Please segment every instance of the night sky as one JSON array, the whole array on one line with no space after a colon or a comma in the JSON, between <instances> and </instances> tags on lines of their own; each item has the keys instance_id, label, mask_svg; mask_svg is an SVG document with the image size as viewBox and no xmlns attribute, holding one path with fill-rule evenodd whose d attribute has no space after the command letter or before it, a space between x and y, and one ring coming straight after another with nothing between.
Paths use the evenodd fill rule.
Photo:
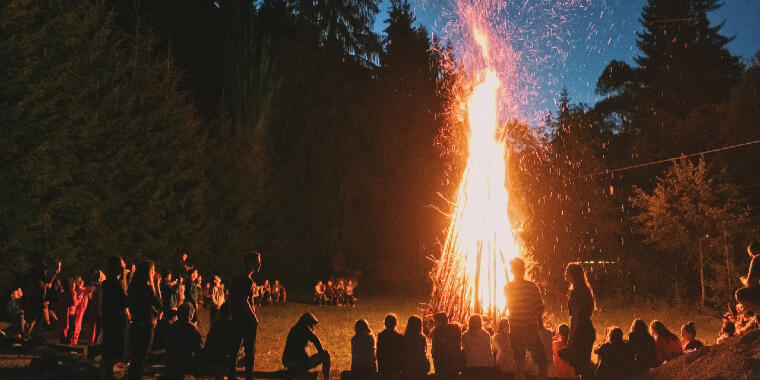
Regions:
<instances>
[{"instance_id":1,"label":"night sky","mask_svg":"<svg viewBox=\"0 0 760 380\"><path fill-rule=\"evenodd\" d=\"M501 15L492 18L494 23L502 23L501 27L519 31L521 41L512 45L516 50L523 53L523 65L534 77L526 76L522 88L533 93L521 108L522 117L533 123L539 122L547 110L555 110L556 95L563 86L568 88L572 102L582 102L592 105L600 98L594 92L596 81L606 65L613 59L624 60L633 65L633 58L639 53L635 43L636 33L642 29L638 19L647 0L575 0L557 1L535 0L508 0L500 2L507 5ZM723 7L708 15L714 25L725 20L722 34L737 37L728 46L733 53L742 57L746 63L760 48L760 0L726 0ZM448 32L447 24L458 22L450 10L452 0L412 0L412 4L418 23L424 25L437 37L445 39ZM380 12L375 23L375 32L382 33L390 1L383 0L380 5ZM548 25L552 25L553 38L547 39L544 32ZM496 0L479 0L497 4Z\"/></svg>"}]
</instances>

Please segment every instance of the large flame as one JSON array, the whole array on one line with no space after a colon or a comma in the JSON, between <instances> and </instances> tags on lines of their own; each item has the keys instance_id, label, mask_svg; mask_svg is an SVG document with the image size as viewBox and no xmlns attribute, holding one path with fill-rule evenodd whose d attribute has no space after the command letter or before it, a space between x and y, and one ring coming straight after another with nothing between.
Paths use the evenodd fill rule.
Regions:
<instances>
[{"instance_id":1,"label":"large flame","mask_svg":"<svg viewBox=\"0 0 760 380\"><path fill-rule=\"evenodd\" d=\"M432 311L444 311L456 319L463 320L472 313L486 314L496 319L506 313L506 299L504 288L508 281L507 262L520 254L515 243L508 215L507 168L507 155L505 141L499 137L499 91L501 84L496 73L491 67L486 67L477 77L478 82L467 102L467 109L469 126L468 143L469 156L456 197L456 205L448 230L441 258L432 274L435 282L431 305ZM476 29L473 34L484 59L488 62L488 39L486 34Z\"/></svg>"}]
</instances>

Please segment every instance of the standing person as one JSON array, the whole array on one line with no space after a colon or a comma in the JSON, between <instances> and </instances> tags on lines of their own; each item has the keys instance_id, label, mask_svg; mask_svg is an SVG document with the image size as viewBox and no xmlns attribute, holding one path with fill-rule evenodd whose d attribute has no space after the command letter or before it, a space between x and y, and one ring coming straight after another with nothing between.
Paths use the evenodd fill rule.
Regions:
<instances>
[{"instance_id":1,"label":"standing person","mask_svg":"<svg viewBox=\"0 0 760 380\"><path fill-rule=\"evenodd\" d=\"M304 374L309 370L318 366L321 364L324 379L330 379L330 368L331 358L329 352L323 348L319 339L313 331L318 323L317 319L310 313L304 313L290 330L286 340L286 344L282 356L282 362L289 372L297 376ZM317 350L316 354L309 356L308 347L310 341Z\"/></svg>"},{"instance_id":2,"label":"standing person","mask_svg":"<svg viewBox=\"0 0 760 380\"><path fill-rule=\"evenodd\" d=\"M591 361L591 353L595 339L595 331L590 318L595 308L595 302L593 292L588 282L585 271L579 263L569 263L566 268L565 279L570 284L570 292L568 298L568 309L570 316L570 329L567 347L558 353L561 358L567 361L575 368L576 374L580 375L583 380L589 380L593 378L593 365Z\"/></svg>"},{"instance_id":3,"label":"standing person","mask_svg":"<svg viewBox=\"0 0 760 380\"><path fill-rule=\"evenodd\" d=\"M650 331L655 341L655 347L657 355L657 365L659 365L666 361L673 359L681 355L683 351L679 338L665 327L665 326L660 320L653 320L650 325Z\"/></svg>"},{"instance_id":4,"label":"standing person","mask_svg":"<svg viewBox=\"0 0 760 380\"><path fill-rule=\"evenodd\" d=\"M748 274L740 279L744 287L737 290L735 294L737 302L743 306L745 310L750 311L756 314L760 313L760 257L760 242L751 242L747 248L747 252L751 259Z\"/></svg>"},{"instance_id":5,"label":"standing person","mask_svg":"<svg viewBox=\"0 0 760 380\"><path fill-rule=\"evenodd\" d=\"M403 338L404 346L402 373L406 379L421 379L426 377L430 369L430 363L427 357L427 340L422 329L422 320L419 316L413 315L408 320Z\"/></svg>"},{"instance_id":6,"label":"standing person","mask_svg":"<svg viewBox=\"0 0 760 380\"><path fill-rule=\"evenodd\" d=\"M105 275L101 270L96 270L93 275L91 286L89 305L85 317L85 321L91 328L91 332L86 337L90 343L96 343L99 339L102 332L102 284L105 279Z\"/></svg>"},{"instance_id":7,"label":"standing person","mask_svg":"<svg viewBox=\"0 0 760 380\"><path fill-rule=\"evenodd\" d=\"M321 306L325 303L326 299L326 293L325 295L326 289L324 283L320 280L315 286L314 299L314 303L317 305Z\"/></svg>"},{"instance_id":8,"label":"standing person","mask_svg":"<svg viewBox=\"0 0 760 380\"><path fill-rule=\"evenodd\" d=\"M166 272L160 286L161 287L162 301L162 310L167 311L173 309L177 309L180 304L179 301L179 284L177 280L173 279L173 275L172 272Z\"/></svg>"},{"instance_id":9,"label":"standing person","mask_svg":"<svg viewBox=\"0 0 760 380\"><path fill-rule=\"evenodd\" d=\"M21 288L16 288L11 294L10 298L7 304L6 313L6 317L11 326L9 330L13 335L13 337L20 340L23 336L26 326L24 315L24 311L21 307L21 301L23 297L23 292Z\"/></svg>"},{"instance_id":10,"label":"standing person","mask_svg":"<svg viewBox=\"0 0 760 380\"><path fill-rule=\"evenodd\" d=\"M241 341L244 347L245 357L245 376L247 380L253 380L253 374L255 355L255 343L258 325L258 320L256 315L253 294L255 283L252 276L261 269L261 255L257 252L247 252L244 257L245 271L234 279L230 288L229 299L231 319L236 328L237 336L234 342L235 348L232 352L238 352ZM235 379L236 363L236 355L228 365L228 375L230 379Z\"/></svg>"},{"instance_id":11,"label":"standing person","mask_svg":"<svg viewBox=\"0 0 760 380\"><path fill-rule=\"evenodd\" d=\"M63 321L63 342L70 344L72 341L76 324L76 312L80 299L77 295L77 279L68 279L67 284L68 282L67 290L63 295L61 302L62 308L66 311L62 314L66 317Z\"/></svg>"},{"instance_id":12,"label":"standing person","mask_svg":"<svg viewBox=\"0 0 760 380\"><path fill-rule=\"evenodd\" d=\"M402 361L403 337L396 329L398 321L395 314L391 313L385 317L384 323L385 329L378 334L377 343L377 352L378 368L380 376L393 378L398 377L402 369Z\"/></svg>"},{"instance_id":13,"label":"standing person","mask_svg":"<svg viewBox=\"0 0 760 380\"><path fill-rule=\"evenodd\" d=\"M366 320L362 319L356 321L354 328L355 334L351 340L351 366L350 375L344 371L341 375L342 378L348 378L357 380L370 379L375 377L377 372L376 349L375 337L370 329Z\"/></svg>"},{"instance_id":14,"label":"standing person","mask_svg":"<svg viewBox=\"0 0 760 380\"><path fill-rule=\"evenodd\" d=\"M523 379L525 371L525 355L528 350L538 368L537 380L545 380L547 376L547 361L542 340L539 333L544 307L538 288L533 282L525 280L525 262L520 258L516 258L509 262L514 281L508 283L505 288L508 304L510 327L513 349L516 363L517 379Z\"/></svg>"},{"instance_id":15,"label":"standing person","mask_svg":"<svg viewBox=\"0 0 760 380\"><path fill-rule=\"evenodd\" d=\"M185 302L191 303L194 309L197 310L201 300L201 290L199 282L198 284L199 275L197 269L190 269L189 275L188 279L185 284ZM193 317L197 320L197 316Z\"/></svg>"},{"instance_id":16,"label":"standing person","mask_svg":"<svg viewBox=\"0 0 760 380\"><path fill-rule=\"evenodd\" d=\"M448 317L445 313L439 312L433 316L435 326L431 333L431 351L435 372L438 377L449 378L456 377L460 371L463 363L461 348L461 330L458 324L449 323Z\"/></svg>"},{"instance_id":17,"label":"standing person","mask_svg":"<svg viewBox=\"0 0 760 380\"><path fill-rule=\"evenodd\" d=\"M629 338L628 345L632 355L632 373L636 375L642 375L650 369L658 365L654 338L649 333L646 323L640 319L636 319L632 324L629 333Z\"/></svg>"},{"instance_id":18,"label":"standing person","mask_svg":"<svg viewBox=\"0 0 760 380\"><path fill-rule=\"evenodd\" d=\"M86 313L92 293L92 288L86 286L82 278L78 277L76 281L76 296L77 300L74 315L75 316L74 321L73 332L71 335L69 344L77 345L79 336L81 331L85 313Z\"/></svg>"},{"instance_id":19,"label":"standing person","mask_svg":"<svg viewBox=\"0 0 760 380\"><path fill-rule=\"evenodd\" d=\"M614 380L623 379L632 373L630 367L632 360L631 352L623 338L623 331L617 327L610 327L608 330L606 341L595 348L594 352L598 355L598 364L595 373L595 380Z\"/></svg>"},{"instance_id":20,"label":"standing person","mask_svg":"<svg viewBox=\"0 0 760 380\"><path fill-rule=\"evenodd\" d=\"M683 351L695 350L704 347L704 344L696 338L697 333L694 321L690 321L682 326L681 330L681 334L683 345Z\"/></svg>"},{"instance_id":21,"label":"standing person","mask_svg":"<svg viewBox=\"0 0 760 380\"><path fill-rule=\"evenodd\" d=\"M56 270L52 275L48 275L48 271L44 269L39 269L34 275L32 279L31 288L27 293L28 297L25 301L24 309L26 317L27 327L26 337L31 337L35 327L40 321L43 315L43 311L47 290L50 289L57 276L61 271L61 261L58 261ZM64 318L68 318L66 315Z\"/></svg>"},{"instance_id":22,"label":"standing person","mask_svg":"<svg viewBox=\"0 0 760 380\"><path fill-rule=\"evenodd\" d=\"M112 379L115 361L123 357L125 344L125 336L129 320L129 315L127 307L127 296L124 284L126 273L124 261L119 257L109 257L107 264L107 274L102 286L102 310L103 332L102 353L101 368L104 379Z\"/></svg>"},{"instance_id":23,"label":"standing person","mask_svg":"<svg viewBox=\"0 0 760 380\"><path fill-rule=\"evenodd\" d=\"M219 311L225 300L224 287L219 276L214 275L213 280L213 286L210 291L209 316L209 324L218 319Z\"/></svg>"},{"instance_id":24,"label":"standing person","mask_svg":"<svg viewBox=\"0 0 760 380\"><path fill-rule=\"evenodd\" d=\"M128 303L132 318L132 325L129 331L131 352L131 361L126 378L132 380L137 380L141 379L145 364L153 341L155 328L162 304L160 289L155 271L155 264L151 261L147 260L142 262L137 266L128 290Z\"/></svg>"},{"instance_id":25,"label":"standing person","mask_svg":"<svg viewBox=\"0 0 760 380\"><path fill-rule=\"evenodd\" d=\"M496 367L504 376L511 379L514 375L516 370L515 360L510 337L510 327L508 319L502 319L498 322L497 329L497 333L492 338L492 349L494 353Z\"/></svg>"},{"instance_id":26,"label":"standing person","mask_svg":"<svg viewBox=\"0 0 760 380\"><path fill-rule=\"evenodd\" d=\"M469 317L468 328L462 335L461 344L465 362L465 373L469 375L475 375L479 374L488 375L487 370L494 367L494 357L491 348L491 337L482 327L482 317L476 313Z\"/></svg>"},{"instance_id":27,"label":"standing person","mask_svg":"<svg viewBox=\"0 0 760 380\"><path fill-rule=\"evenodd\" d=\"M189 261L189 254L184 251L180 255L179 262L177 267L175 273L179 277L188 277L190 272L194 267Z\"/></svg>"}]
</instances>

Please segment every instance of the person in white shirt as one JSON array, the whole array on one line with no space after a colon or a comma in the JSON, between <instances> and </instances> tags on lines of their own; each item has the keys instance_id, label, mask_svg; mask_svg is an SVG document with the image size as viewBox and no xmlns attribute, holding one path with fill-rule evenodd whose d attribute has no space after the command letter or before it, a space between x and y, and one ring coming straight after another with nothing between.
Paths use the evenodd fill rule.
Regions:
<instances>
[{"instance_id":1,"label":"person in white shirt","mask_svg":"<svg viewBox=\"0 0 760 380\"><path fill-rule=\"evenodd\" d=\"M475 314L469 318L468 329L462 335L462 347L465 360L465 372L472 373L479 373L494 369L495 362L493 354L491 350L491 336L482 327L482 316Z\"/></svg>"},{"instance_id":2,"label":"person in white shirt","mask_svg":"<svg viewBox=\"0 0 760 380\"><path fill-rule=\"evenodd\" d=\"M508 378L512 378L516 371L516 366L510 335L510 326L507 319L501 319L498 324L497 333L492 338L492 349L494 353L496 362L496 368Z\"/></svg>"}]
</instances>

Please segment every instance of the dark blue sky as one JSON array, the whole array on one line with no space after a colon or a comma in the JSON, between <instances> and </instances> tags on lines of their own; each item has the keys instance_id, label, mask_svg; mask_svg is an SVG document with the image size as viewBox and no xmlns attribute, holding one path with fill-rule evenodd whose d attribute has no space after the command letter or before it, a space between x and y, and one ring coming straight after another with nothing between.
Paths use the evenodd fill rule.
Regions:
<instances>
[{"instance_id":1,"label":"dark blue sky","mask_svg":"<svg viewBox=\"0 0 760 380\"><path fill-rule=\"evenodd\" d=\"M521 87L532 94L523 101L521 116L535 124L547 110L553 110L556 96L563 86L567 88L573 102L595 103L599 98L594 91L596 81L605 66L613 59L624 60L633 64L633 58L639 54L635 43L636 33L642 29L638 19L647 0L475 0L505 5L503 11L491 12L490 21L517 36L520 41L512 43L513 48L522 54L520 65L525 66L525 71L533 73L532 79L527 76ZM725 20L722 34L737 37L729 45L730 51L748 61L760 48L760 0L725 0L725 6L708 15L714 25ZM450 25L459 22L451 10L453 0L411 0L418 23L426 26L432 34L445 39ZM374 31L382 34L389 4L389 0L382 0ZM552 37L547 39L546 34L548 24L552 30Z\"/></svg>"}]
</instances>

